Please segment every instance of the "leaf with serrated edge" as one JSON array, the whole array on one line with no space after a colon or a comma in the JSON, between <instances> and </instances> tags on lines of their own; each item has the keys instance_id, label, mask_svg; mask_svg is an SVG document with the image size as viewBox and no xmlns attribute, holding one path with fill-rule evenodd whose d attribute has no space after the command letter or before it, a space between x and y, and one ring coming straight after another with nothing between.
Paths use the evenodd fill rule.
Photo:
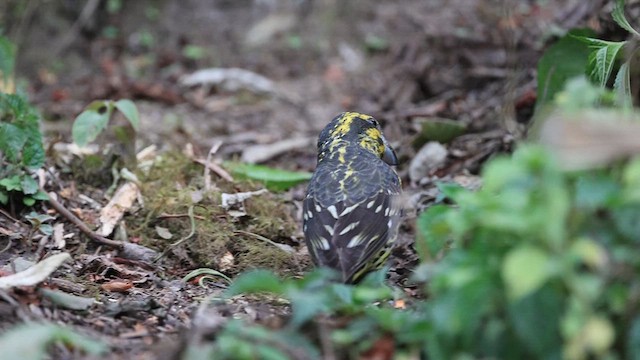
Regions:
<instances>
[{"instance_id":1,"label":"leaf with serrated edge","mask_svg":"<svg viewBox=\"0 0 640 360\"><path fill-rule=\"evenodd\" d=\"M629 23L624 14L624 10L625 0L617 0L615 3L614 8L612 12L612 16L614 20L619 26L628 31L637 37L640 37L640 33L633 28Z\"/></svg>"}]
</instances>

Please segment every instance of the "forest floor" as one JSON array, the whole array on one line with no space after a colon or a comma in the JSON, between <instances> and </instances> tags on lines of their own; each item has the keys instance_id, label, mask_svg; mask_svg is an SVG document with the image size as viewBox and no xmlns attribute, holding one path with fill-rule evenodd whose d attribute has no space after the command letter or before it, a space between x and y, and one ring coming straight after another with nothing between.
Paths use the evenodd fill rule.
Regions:
<instances>
[{"instance_id":1,"label":"forest floor","mask_svg":"<svg viewBox=\"0 0 640 360\"><path fill-rule=\"evenodd\" d=\"M238 206L222 207L220 195L261 190L262 183L227 176L227 160L254 162L282 169L312 172L316 161L315 142L321 129L339 112L351 110L376 116L399 156L398 172L403 179L407 211L388 279L410 295L420 296L408 279L418 259L412 246L416 216L439 196L435 181L453 181L467 187L479 187L478 173L483 162L496 154L507 152L524 136L536 101L536 63L549 40L565 29L588 25L607 32L606 2L575 0L543 2L471 0L375 2L374 6L362 1L221 2L168 1L122 2L122 8L71 9L66 3L25 10L20 21L9 22L7 34L20 45L17 71L34 105L41 111L48 157L46 170L39 174L44 187L79 220L110 238L136 244L163 256L127 252L89 239L76 225L45 201L28 210L15 206L0 210L0 275L14 273L55 253L68 252L72 257L42 285L4 291L0 300L0 333L21 322L45 320L63 324L111 346L110 359L176 358L204 298L220 296L228 284L222 277L199 286L197 279L182 281L193 269L212 268L232 278L247 269L268 268L283 276L300 277L311 267L301 232L301 202L306 185L254 195ZM82 149L70 143L72 121L92 100L124 98L134 100L140 112L141 127L135 134L135 149L119 143L116 135L107 131L92 148ZM219 305L219 313L278 326L289 311L287 305L239 296ZM104 209L116 195L116 188L132 201L115 208L115 231L105 231ZM114 177L112 170L125 164L138 178L136 185ZM57 347L58 358L83 358L69 348ZM216 75L197 78L197 71L209 68L228 69ZM77 296L72 300L56 299L48 290ZM53 234L41 233L36 221L51 225ZM209 171L203 165L209 156L215 164ZM252 73L239 75L228 68L244 69Z\"/></svg>"}]
</instances>

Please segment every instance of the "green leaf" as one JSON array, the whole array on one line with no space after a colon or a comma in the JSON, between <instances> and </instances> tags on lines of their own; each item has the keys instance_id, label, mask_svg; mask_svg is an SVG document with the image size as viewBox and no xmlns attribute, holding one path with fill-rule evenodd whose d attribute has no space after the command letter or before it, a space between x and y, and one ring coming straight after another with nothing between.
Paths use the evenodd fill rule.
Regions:
<instances>
[{"instance_id":1,"label":"green leaf","mask_svg":"<svg viewBox=\"0 0 640 360\"><path fill-rule=\"evenodd\" d=\"M37 181L33 179L33 178L25 174L22 178L21 185L23 194L29 195L34 194L38 192L39 188Z\"/></svg>"},{"instance_id":2,"label":"green leaf","mask_svg":"<svg viewBox=\"0 0 640 360\"><path fill-rule=\"evenodd\" d=\"M139 114L138 110L134 102L130 100L126 99L122 99L115 102L115 106L128 120L136 131L138 131L140 125Z\"/></svg>"},{"instance_id":3,"label":"green leaf","mask_svg":"<svg viewBox=\"0 0 640 360\"><path fill-rule=\"evenodd\" d=\"M38 190L38 191L30 197L34 198L35 200L39 200L44 201L49 200L49 198L48 194L40 190Z\"/></svg>"},{"instance_id":4,"label":"green leaf","mask_svg":"<svg viewBox=\"0 0 640 360\"><path fill-rule=\"evenodd\" d=\"M89 354L96 355L102 354L107 350L107 346L101 342L92 340L67 328L53 324L43 323L29 323L16 326L5 332L0 337L0 346L3 358L10 359L37 360L50 358L47 351L51 344L58 343L63 343L69 347L81 350Z\"/></svg>"},{"instance_id":5,"label":"green leaf","mask_svg":"<svg viewBox=\"0 0 640 360\"><path fill-rule=\"evenodd\" d=\"M618 96L617 99L620 106L624 108L631 108L633 104L633 99L632 99L630 79L629 63L625 61L621 66L616 75L613 87L616 92Z\"/></svg>"},{"instance_id":6,"label":"green leaf","mask_svg":"<svg viewBox=\"0 0 640 360\"><path fill-rule=\"evenodd\" d=\"M418 237L416 240L416 249L422 260L424 262L437 256L447 245L451 237L450 227L447 221L447 216L451 211L447 206L441 205L436 205L429 208L418 217L417 224Z\"/></svg>"},{"instance_id":7,"label":"green leaf","mask_svg":"<svg viewBox=\"0 0 640 360\"><path fill-rule=\"evenodd\" d=\"M95 299L91 298L78 296L66 293L62 291L58 290L54 290L45 288L41 288L39 291L44 297L56 305L67 309L74 310L87 310L95 303Z\"/></svg>"},{"instance_id":8,"label":"green leaf","mask_svg":"<svg viewBox=\"0 0 640 360\"><path fill-rule=\"evenodd\" d=\"M0 189L0 204L7 205L8 203L8 194L4 190Z\"/></svg>"},{"instance_id":9,"label":"green leaf","mask_svg":"<svg viewBox=\"0 0 640 360\"><path fill-rule=\"evenodd\" d=\"M27 139L23 151L22 164L29 169L35 170L43 166L45 161L45 153L42 141L42 134L38 126L38 119L33 120L34 122L26 129Z\"/></svg>"},{"instance_id":10,"label":"green leaf","mask_svg":"<svg viewBox=\"0 0 640 360\"><path fill-rule=\"evenodd\" d=\"M502 265L502 277L505 282L507 289L507 293L512 301L517 301L537 290L549 278L551 274L548 268L550 262L548 254L538 248L528 245L522 245L508 252Z\"/></svg>"},{"instance_id":11,"label":"green leaf","mask_svg":"<svg viewBox=\"0 0 640 360\"><path fill-rule=\"evenodd\" d=\"M225 162L225 166L231 170L233 174L239 178L257 180L265 184L268 189L274 191L282 191L301 183L310 180L313 174L306 172L297 172L278 169L262 165L239 163Z\"/></svg>"},{"instance_id":12,"label":"green leaf","mask_svg":"<svg viewBox=\"0 0 640 360\"><path fill-rule=\"evenodd\" d=\"M0 179L0 186L4 187L7 191L21 191L22 189L21 185L22 181L21 182L21 177L17 175L7 178Z\"/></svg>"},{"instance_id":13,"label":"green leaf","mask_svg":"<svg viewBox=\"0 0 640 360\"><path fill-rule=\"evenodd\" d=\"M29 206L29 207L34 205L36 201L36 200L31 197L27 196L24 196L22 200L24 205Z\"/></svg>"},{"instance_id":14,"label":"green leaf","mask_svg":"<svg viewBox=\"0 0 640 360\"><path fill-rule=\"evenodd\" d=\"M72 129L72 135L74 142L80 146L84 146L96 139L99 134L105 129L108 123L111 113L110 111L100 112L96 110L84 110L75 120Z\"/></svg>"},{"instance_id":15,"label":"green leaf","mask_svg":"<svg viewBox=\"0 0 640 360\"><path fill-rule=\"evenodd\" d=\"M442 143L448 143L457 137L464 134L467 129L465 124L461 122L443 118L421 118L416 120L422 123L420 132L417 136L413 143L414 147L419 148L427 142L430 141L436 141Z\"/></svg>"},{"instance_id":16,"label":"green leaf","mask_svg":"<svg viewBox=\"0 0 640 360\"><path fill-rule=\"evenodd\" d=\"M617 60L621 55L621 51L627 43L626 41L617 42L613 42L587 37L578 38L588 44L592 51L589 55L588 60L587 72L591 80L597 83L600 87L604 88L608 81Z\"/></svg>"},{"instance_id":17,"label":"green leaf","mask_svg":"<svg viewBox=\"0 0 640 360\"><path fill-rule=\"evenodd\" d=\"M10 42L6 37L0 35L0 72L2 75L2 80L6 83L12 75L15 63L15 56L16 50L15 45Z\"/></svg>"},{"instance_id":18,"label":"green leaf","mask_svg":"<svg viewBox=\"0 0 640 360\"><path fill-rule=\"evenodd\" d=\"M550 286L544 286L538 290L516 301L512 302L508 305L508 314L511 321L514 325L516 335L521 339L525 346L535 353L537 358L552 359L561 359L562 337L560 333L559 323L564 311L562 295L554 288Z\"/></svg>"},{"instance_id":19,"label":"green leaf","mask_svg":"<svg viewBox=\"0 0 640 360\"><path fill-rule=\"evenodd\" d=\"M10 162L16 162L23 147L27 140L27 136L24 130L13 124L4 122L0 122L0 152L4 153ZM2 115L1 111L0 115Z\"/></svg>"},{"instance_id":20,"label":"green leaf","mask_svg":"<svg viewBox=\"0 0 640 360\"><path fill-rule=\"evenodd\" d=\"M291 328L297 328L315 316L319 314L328 312L331 307L332 302L327 292L296 291L292 291L289 295L292 305L292 316L290 324Z\"/></svg>"},{"instance_id":21,"label":"green leaf","mask_svg":"<svg viewBox=\"0 0 640 360\"><path fill-rule=\"evenodd\" d=\"M283 294L287 288L280 278L270 271L264 270L254 270L241 275L234 281L225 293L226 296L232 296L244 293L248 293L267 292L277 294Z\"/></svg>"},{"instance_id":22,"label":"green leaf","mask_svg":"<svg viewBox=\"0 0 640 360\"><path fill-rule=\"evenodd\" d=\"M629 23L626 18L624 14L624 10L625 0L616 0L613 11L612 12L612 16L614 20L618 25L637 37L640 37L640 33L633 28Z\"/></svg>"},{"instance_id":23,"label":"green leaf","mask_svg":"<svg viewBox=\"0 0 640 360\"><path fill-rule=\"evenodd\" d=\"M588 46L583 42L577 39L576 36L592 36L596 33L589 29L577 29L569 32L546 50L538 63L537 88L537 102L536 107L552 102L556 94L563 90L567 81L572 78L585 74L590 51Z\"/></svg>"}]
</instances>

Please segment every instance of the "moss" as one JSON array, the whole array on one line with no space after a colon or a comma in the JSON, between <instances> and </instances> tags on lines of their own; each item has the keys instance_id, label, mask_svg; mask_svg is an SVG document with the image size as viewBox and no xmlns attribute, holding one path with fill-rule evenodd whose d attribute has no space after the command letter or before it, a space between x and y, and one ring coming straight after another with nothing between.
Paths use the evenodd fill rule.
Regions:
<instances>
[{"instance_id":1,"label":"moss","mask_svg":"<svg viewBox=\"0 0 640 360\"><path fill-rule=\"evenodd\" d=\"M297 254L286 252L252 234L258 235L274 242L295 245L290 238L296 232L297 226L291 214L293 208L279 196L272 194L266 194L254 197L245 201L246 216L235 218L229 215L220 205L220 193L225 192L231 193L258 190L261 185L247 181L238 180L233 183L222 181L215 184L216 190L202 196L202 200L197 204L193 204L194 194L199 194L204 185L202 166L194 163L180 153L168 153L150 169L147 175L140 174L143 198L145 203L143 210L129 221L132 236L139 237L142 244L162 251L178 240L188 235L191 231L190 219L186 215L190 206L194 205L195 229L194 235L171 252L182 261L194 267L210 267L232 275L254 268L267 268L283 275L297 275L309 265L308 259ZM174 236L171 240L162 239L156 235L155 226L167 227ZM161 217L170 213L173 217Z\"/></svg>"}]
</instances>

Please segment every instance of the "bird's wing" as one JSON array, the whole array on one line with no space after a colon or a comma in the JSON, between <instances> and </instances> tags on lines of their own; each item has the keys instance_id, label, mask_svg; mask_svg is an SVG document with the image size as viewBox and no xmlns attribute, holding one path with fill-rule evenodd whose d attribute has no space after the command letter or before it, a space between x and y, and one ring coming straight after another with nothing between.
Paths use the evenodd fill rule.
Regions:
<instances>
[{"instance_id":1,"label":"bird's wing","mask_svg":"<svg viewBox=\"0 0 640 360\"><path fill-rule=\"evenodd\" d=\"M356 204L344 201L325 207L321 206L313 197L307 197L303 203L304 231L308 246L314 262L318 265L331 267L341 272L345 281L350 281L353 275L375 258L388 242L393 241L396 235L401 211L393 194L380 192Z\"/></svg>"}]
</instances>

